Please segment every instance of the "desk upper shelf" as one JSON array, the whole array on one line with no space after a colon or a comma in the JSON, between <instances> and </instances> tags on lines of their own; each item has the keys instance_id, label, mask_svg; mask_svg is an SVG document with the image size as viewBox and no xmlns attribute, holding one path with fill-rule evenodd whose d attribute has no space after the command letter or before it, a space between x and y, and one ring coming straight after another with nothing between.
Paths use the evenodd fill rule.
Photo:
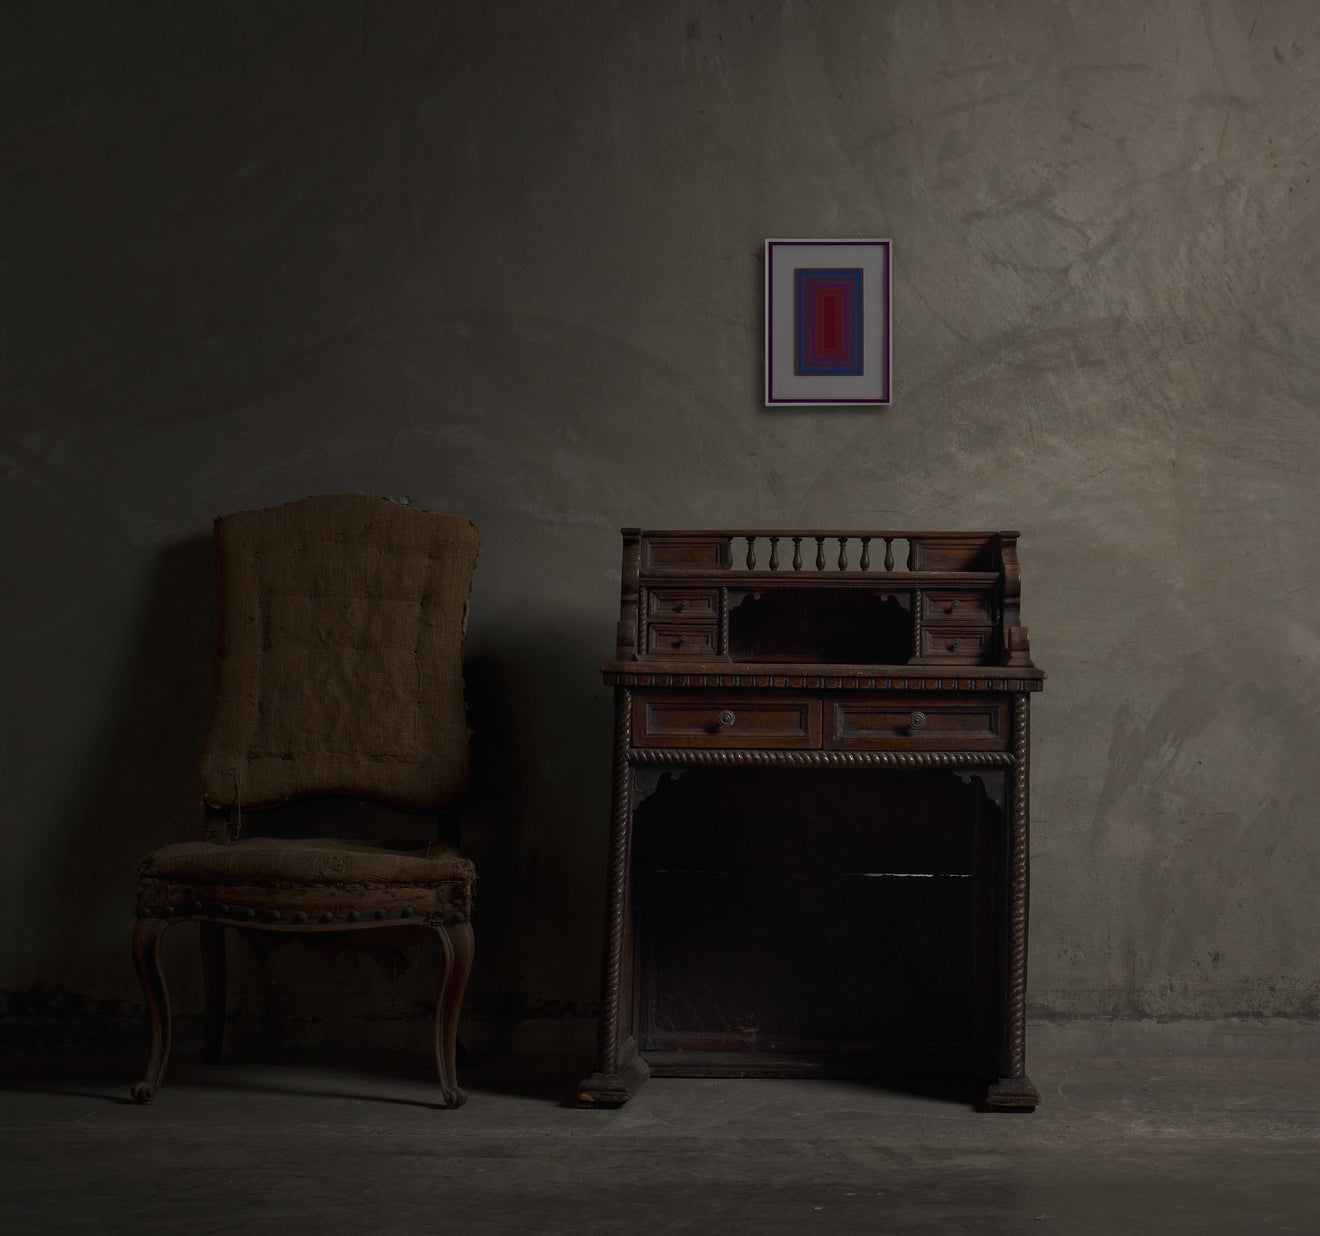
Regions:
<instances>
[{"instance_id":1,"label":"desk upper shelf","mask_svg":"<svg viewBox=\"0 0 1320 1236\"><path fill-rule=\"evenodd\" d=\"M1017 532L967 532L802 530L652 531L624 528L621 604L616 661L696 666L702 663L811 667L998 666L1030 671L1028 631L1020 622L1021 577L1016 552ZM895 569L901 557L907 570Z\"/></svg>"}]
</instances>

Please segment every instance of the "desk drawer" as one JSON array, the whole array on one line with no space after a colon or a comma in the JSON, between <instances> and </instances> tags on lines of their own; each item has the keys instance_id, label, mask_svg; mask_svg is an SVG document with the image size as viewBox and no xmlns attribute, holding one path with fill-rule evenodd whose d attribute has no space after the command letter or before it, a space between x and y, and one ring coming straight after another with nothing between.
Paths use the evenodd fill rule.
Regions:
<instances>
[{"instance_id":1,"label":"desk drawer","mask_svg":"<svg viewBox=\"0 0 1320 1236\"><path fill-rule=\"evenodd\" d=\"M634 747L721 747L751 749L815 749L821 746L822 706L819 698L795 696L778 697L765 692L747 693L724 692L710 693L689 692L671 695L638 694L634 697L632 721Z\"/></svg>"},{"instance_id":2,"label":"desk drawer","mask_svg":"<svg viewBox=\"0 0 1320 1236\"><path fill-rule=\"evenodd\" d=\"M716 628L712 625L674 624L650 624L647 629L647 642L648 654L654 656L693 657L709 659L716 655Z\"/></svg>"},{"instance_id":3,"label":"desk drawer","mask_svg":"<svg viewBox=\"0 0 1320 1236\"><path fill-rule=\"evenodd\" d=\"M1009 705L1007 699L960 696L941 698L924 695L870 699L836 698L826 703L826 748L848 750L1003 750L1009 745Z\"/></svg>"},{"instance_id":4,"label":"desk drawer","mask_svg":"<svg viewBox=\"0 0 1320 1236\"><path fill-rule=\"evenodd\" d=\"M947 627L942 625L937 627L929 626L924 627L921 634L921 654L918 663L979 664L983 659L990 634L988 628L964 627Z\"/></svg>"},{"instance_id":5,"label":"desk drawer","mask_svg":"<svg viewBox=\"0 0 1320 1236\"><path fill-rule=\"evenodd\" d=\"M718 616L718 601L716 589L648 589L647 610L649 618L714 619Z\"/></svg>"},{"instance_id":6,"label":"desk drawer","mask_svg":"<svg viewBox=\"0 0 1320 1236\"><path fill-rule=\"evenodd\" d=\"M966 590L932 590L924 593L923 616L928 623L986 625L990 623L990 598L988 593Z\"/></svg>"}]
</instances>

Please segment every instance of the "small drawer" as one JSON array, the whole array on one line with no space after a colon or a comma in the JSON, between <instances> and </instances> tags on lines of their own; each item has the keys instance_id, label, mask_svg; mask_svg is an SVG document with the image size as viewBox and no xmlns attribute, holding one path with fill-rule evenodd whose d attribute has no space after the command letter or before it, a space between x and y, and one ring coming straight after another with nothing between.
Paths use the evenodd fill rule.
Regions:
<instances>
[{"instance_id":1,"label":"small drawer","mask_svg":"<svg viewBox=\"0 0 1320 1236\"><path fill-rule=\"evenodd\" d=\"M923 613L926 621L943 625L965 623L976 625L988 625L990 620L990 598L988 592L969 590L925 591Z\"/></svg>"},{"instance_id":2,"label":"small drawer","mask_svg":"<svg viewBox=\"0 0 1320 1236\"><path fill-rule=\"evenodd\" d=\"M713 589L649 589L648 593L647 614L651 619L679 617L685 619L716 619L718 612L717 592Z\"/></svg>"},{"instance_id":3,"label":"small drawer","mask_svg":"<svg viewBox=\"0 0 1320 1236\"><path fill-rule=\"evenodd\" d=\"M826 747L831 749L876 750L895 749L1002 750L1008 746L1009 710L1007 700L959 696L940 699L925 695L908 697L898 696L872 700L852 698L829 700L826 707Z\"/></svg>"},{"instance_id":4,"label":"small drawer","mask_svg":"<svg viewBox=\"0 0 1320 1236\"><path fill-rule=\"evenodd\" d=\"M730 538L725 536L696 534L682 535L671 535L658 538L643 536L641 548L641 567L643 571L668 573L708 569L728 569L732 561Z\"/></svg>"},{"instance_id":5,"label":"small drawer","mask_svg":"<svg viewBox=\"0 0 1320 1236\"><path fill-rule=\"evenodd\" d=\"M648 624L647 633L647 653L652 656L710 658L716 656L716 630L713 625L661 624Z\"/></svg>"},{"instance_id":6,"label":"small drawer","mask_svg":"<svg viewBox=\"0 0 1320 1236\"><path fill-rule=\"evenodd\" d=\"M638 695L634 697L632 742L635 747L723 747L751 749L787 748L792 749L817 748L821 745L822 702L816 697L772 697L763 692L742 694L721 692L704 696L689 692L675 695Z\"/></svg>"},{"instance_id":7,"label":"small drawer","mask_svg":"<svg viewBox=\"0 0 1320 1236\"><path fill-rule=\"evenodd\" d=\"M937 626L922 626L920 661L928 663L945 663L978 664L982 661L990 635L988 628L955 627L941 625Z\"/></svg>"}]
</instances>

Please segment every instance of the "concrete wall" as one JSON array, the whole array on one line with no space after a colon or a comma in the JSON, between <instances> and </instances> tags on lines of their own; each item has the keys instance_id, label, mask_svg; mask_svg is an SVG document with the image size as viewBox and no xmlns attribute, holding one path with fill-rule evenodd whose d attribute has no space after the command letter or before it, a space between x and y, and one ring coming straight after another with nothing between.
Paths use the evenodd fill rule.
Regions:
<instances>
[{"instance_id":1,"label":"concrete wall","mask_svg":"<svg viewBox=\"0 0 1320 1236\"><path fill-rule=\"evenodd\" d=\"M1318 804L1320 338L1320 11L1312 3L786 2L559 3L122 2L4 5L3 334L4 715L0 986L13 1033L140 1034L126 952L136 858L153 845L197 835L192 758L203 718L213 601L207 541L211 516L327 491L360 489L470 516L483 533L469 642L477 782L468 839L483 872L472 1034L506 1045L583 1040L596 1002L611 720L596 668L612 651L620 526L1020 527L1025 617L1049 681L1035 711L1032 1006L1036 1018L1315 1018L1320 1014ZM896 397L889 410L764 409L761 399L762 241L766 236L893 237ZM238 949L235 1010L245 1027L333 1037L343 993L363 979L371 1035L412 1043L428 967L408 953L376 972L365 958L321 959L293 945L265 959ZM197 985L179 979L183 1012L197 1009Z\"/></svg>"}]
</instances>

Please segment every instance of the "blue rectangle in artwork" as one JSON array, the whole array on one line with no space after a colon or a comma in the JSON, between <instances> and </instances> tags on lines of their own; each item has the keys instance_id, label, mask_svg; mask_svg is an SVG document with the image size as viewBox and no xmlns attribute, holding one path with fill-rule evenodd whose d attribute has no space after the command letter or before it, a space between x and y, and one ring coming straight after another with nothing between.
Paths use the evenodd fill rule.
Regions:
<instances>
[{"instance_id":1,"label":"blue rectangle in artwork","mask_svg":"<svg viewBox=\"0 0 1320 1236\"><path fill-rule=\"evenodd\" d=\"M863 320L863 270L859 268L794 268L794 372L799 375L850 376L863 374L862 324Z\"/></svg>"}]
</instances>

